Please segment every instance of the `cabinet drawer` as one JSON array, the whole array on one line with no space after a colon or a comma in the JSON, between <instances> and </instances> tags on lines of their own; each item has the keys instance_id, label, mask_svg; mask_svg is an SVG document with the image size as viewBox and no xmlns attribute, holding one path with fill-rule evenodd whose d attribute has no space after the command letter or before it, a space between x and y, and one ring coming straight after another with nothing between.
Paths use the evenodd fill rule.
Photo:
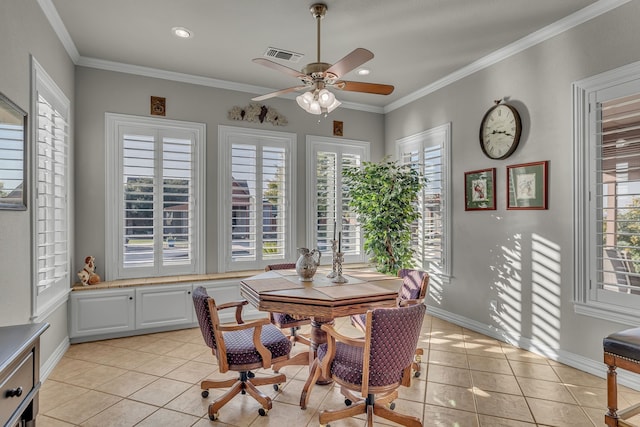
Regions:
<instances>
[{"instance_id":1,"label":"cabinet drawer","mask_svg":"<svg viewBox=\"0 0 640 427\"><path fill-rule=\"evenodd\" d=\"M0 379L0 419L5 420L9 419L23 401L27 397L34 386L34 357L33 352L29 352L26 356L17 363L11 367L7 376Z\"/></svg>"}]
</instances>

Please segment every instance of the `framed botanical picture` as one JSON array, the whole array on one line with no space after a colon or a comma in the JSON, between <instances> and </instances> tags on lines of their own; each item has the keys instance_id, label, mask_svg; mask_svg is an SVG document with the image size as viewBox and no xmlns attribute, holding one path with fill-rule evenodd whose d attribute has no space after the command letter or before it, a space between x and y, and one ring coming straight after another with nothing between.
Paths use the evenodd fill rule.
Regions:
<instances>
[{"instance_id":1,"label":"framed botanical picture","mask_svg":"<svg viewBox=\"0 0 640 427\"><path fill-rule=\"evenodd\" d=\"M548 161L542 161L529 163L507 166L507 210L527 210L536 209L540 210L547 209Z\"/></svg>"},{"instance_id":2,"label":"framed botanical picture","mask_svg":"<svg viewBox=\"0 0 640 427\"><path fill-rule=\"evenodd\" d=\"M496 168L487 169L465 172L465 210L496 210L495 187L495 182Z\"/></svg>"}]
</instances>

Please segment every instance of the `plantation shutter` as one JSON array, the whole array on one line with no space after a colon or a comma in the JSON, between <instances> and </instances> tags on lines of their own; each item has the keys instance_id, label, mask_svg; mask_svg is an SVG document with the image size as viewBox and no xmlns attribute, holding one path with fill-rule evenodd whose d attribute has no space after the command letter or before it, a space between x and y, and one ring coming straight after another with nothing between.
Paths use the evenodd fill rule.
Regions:
<instances>
[{"instance_id":1,"label":"plantation shutter","mask_svg":"<svg viewBox=\"0 0 640 427\"><path fill-rule=\"evenodd\" d=\"M322 255L329 256L332 252L331 240L337 239L337 231L338 205L337 182L337 168L338 154L334 152L318 151L316 158L316 214L314 219L316 232L317 248L321 251Z\"/></svg>"},{"instance_id":2,"label":"plantation shutter","mask_svg":"<svg viewBox=\"0 0 640 427\"><path fill-rule=\"evenodd\" d=\"M232 196L231 211L231 253L232 261L250 261L283 260L286 252L286 231L290 220L287 216L288 192L286 180L287 151L284 147L265 143L235 143L231 144L231 192Z\"/></svg>"},{"instance_id":3,"label":"plantation shutter","mask_svg":"<svg viewBox=\"0 0 640 427\"><path fill-rule=\"evenodd\" d=\"M37 199L36 214L37 287L39 293L51 286L69 278L68 273L69 242L68 237L68 205L67 196L69 143L68 122L62 113L52 104L39 93L36 105L37 113L36 122L37 170L36 195Z\"/></svg>"},{"instance_id":4,"label":"plantation shutter","mask_svg":"<svg viewBox=\"0 0 640 427\"><path fill-rule=\"evenodd\" d=\"M334 143L313 142L309 149L313 154L313 170L310 179L311 184L310 203L314 208L310 219L314 225L311 243L321 251L325 262L331 262L332 250L331 240L338 240L341 231L341 249L347 262L363 262L361 226L354 211L349 205L349 194L348 189L343 183L343 173L346 168L360 166L366 149L363 144L356 145L352 144L339 145Z\"/></svg>"},{"instance_id":5,"label":"plantation shutter","mask_svg":"<svg viewBox=\"0 0 640 427\"><path fill-rule=\"evenodd\" d=\"M341 250L346 258L351 255L356 256L360 255L362 246L361 227L354 210L349 206L350 200L348 188L342 184L343 171L347 168L352 167L359 167L361 164L361 156L349 153L341 153L341 168L339 177L340 187L339 193L341 201L341 208L339 218L341 218L341 223L339 227L342 232L342 246Z\"/></svg>"},{"instance_id":6,"label":"plantation shutter","mask_svg":"<svg viewBox=\"0 0 640 427\"><path fill-rule=\"evenodd\" d=\"M426 179L426 183L418 197L417 204L422 216L412 226L412 233L411 238L412 246L415 250L414 261L417 267L426 270L430 267L438 267L442 265L444 251L442 243L443 229L443 205L442 148L441 144L423 147L419 144L412 144L404 147L401 156L401 163L408 164L420 171Z\"/></svg>"},{"instance_id":7,"label":"plantation shutter","mask_svg":"<svg viewBox=\"0 0 640 427\"><path fill-rule=\"evenodd\" d=\"M193 246L194 236L193 222L195 207L193 171L195 167L194 148L195 140L189 135L174 136L181 132L150 131L144 132L125 132L122 137L123 179L123 267L128 268L154 268L159 265L163 267L189 265L193 263Z\"/></svg>"},{"instance_id":8,"label":"plantation shutter","mask_svg":"<svg viewBox=\"0 0 640 427\"><path fill-rule=\"evenodd\" d=\"M596 104L596 127L599 131L597 135L595 147L596 201L601 205L596 207L601 214L597 216L596 227L597 231L596 250L599 269L597 289L622 294L640 294L640 94L630 95Z\"/></svg>"}]
</instances>

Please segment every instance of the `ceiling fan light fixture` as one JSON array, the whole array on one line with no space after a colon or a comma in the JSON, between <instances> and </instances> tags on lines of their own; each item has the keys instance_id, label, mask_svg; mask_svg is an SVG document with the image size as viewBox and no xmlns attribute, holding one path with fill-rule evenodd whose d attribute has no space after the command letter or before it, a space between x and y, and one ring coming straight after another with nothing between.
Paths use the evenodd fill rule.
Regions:
<instances>
[{"instance_id":1,"label":"ceiling fan light fixture","mask_svg":"<svg viewBox=\"0 0 640 427\"><path fill-rule=\"evenodd\" d=\"M336 108L341 105L341 102L336 99L334 94L326 89L321 89L313 92L309 91L296 97L296 100L299 106L308 113L318 115L324 113L325 115L331 112Z\"/></svg>"}]
</instances>

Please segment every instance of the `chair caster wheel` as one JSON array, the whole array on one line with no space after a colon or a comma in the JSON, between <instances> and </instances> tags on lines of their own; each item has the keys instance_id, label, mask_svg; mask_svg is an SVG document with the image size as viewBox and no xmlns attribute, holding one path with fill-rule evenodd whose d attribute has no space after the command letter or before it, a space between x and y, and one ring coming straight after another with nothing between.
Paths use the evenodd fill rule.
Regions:
<instances>
[{"instance_id":1,"label":"chair caster wheel","mask_svg":"<svg viewBox=\"0 0 640 427\"><path fill-rule=\"evenodd\" d=\"M252 372L250 370L247 374L248 378L254 378L255 376L256 375Z\"/></svg>"},{"instance_id":2,"label":"chair caster wheel","mask_svg":"<svg viewBox=\"0 0 640 427\"><path fill-rule=\"evenodd\" d=\"M212 421L216 421L219 417L219 413L217 412L213 414L209 414L209 419Z\"/></svg>"},{"instance_id":3,"label":"chair caster wheel","mask_svg":"<svg viewBox=\"0 0 640 427\"><path fill-rule=\"evenodd\" d=\"M388 405L388 406L390 410L394 410L396 406L395 402L390 402Z\"/></svg>"},{"instance_id":4,"label":"chair caster wheel","mask_svg":"<svg viewBox=\"0 0 640 427\"><path fill-rule=\"evenodd\" d=\"M352 401L349 399L345 399L344 403L345 403L346 406L350 406L352 405Z\"/></svg>"},{"instance_id":5,"label":"chair caster wheel","mask_svg":"<svg viewBox=\"0 0 640 427\"><path fill-rule=\"evenodd\" d=\"M209 392L208 390L204 390L201 392L201 396L204 398L207 398L209 396Z\"/></svg>"},{"instance_id":6,"label":"chair caster wheel","mask_svg":"<svg viewBox=\"0 0 640 427\"><path fill-rule=\"evenodd\" d=\"M266 416L268 414L268 410L263 408L260 408L258 412L260 416Z\"/></svg>"},{"instance_id":7,"label":"chair caster wheel","mask_svg":"<svg viewBox=\"0 0 640 427\"><path fill-rule=\"evenodd\" d=\"M274 383L273 388L276 392L279 391L280 387L279 389L280 384L275 384Z\"/></svg>"},{"instance_id":8,"label":"chair caster wheel","mask_svg":"<svg viewBox=\"0 0 640 427\"><path fill-rule=\"evenodd\" d=\"M241 390L241 394L244 395L246 394L246 390L242 389L244 390Z\"/></svg>"},{"instance_id":9,"label":"chair caster wheel","mask_svg":"<svg viewBox=\"0 0 640 427\"><path fill-rule=\"evenodd\" d=\"M414 374L415 379L416 378L420 377L421 372L420 371L416 371Z\"/></svg>"}]
</instances>

